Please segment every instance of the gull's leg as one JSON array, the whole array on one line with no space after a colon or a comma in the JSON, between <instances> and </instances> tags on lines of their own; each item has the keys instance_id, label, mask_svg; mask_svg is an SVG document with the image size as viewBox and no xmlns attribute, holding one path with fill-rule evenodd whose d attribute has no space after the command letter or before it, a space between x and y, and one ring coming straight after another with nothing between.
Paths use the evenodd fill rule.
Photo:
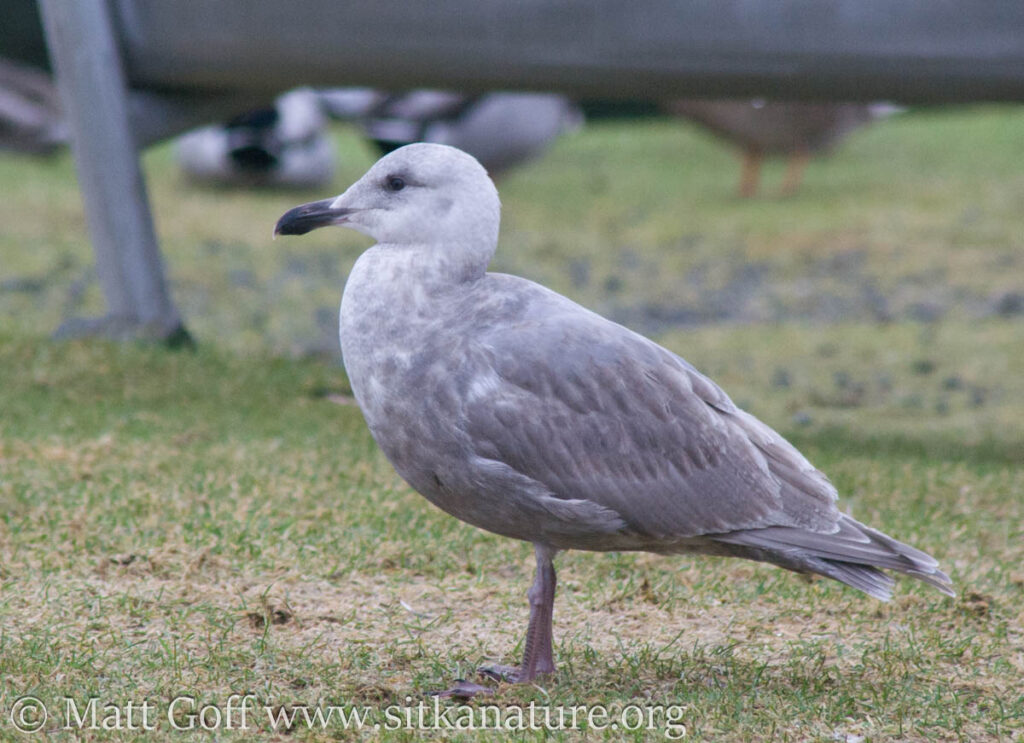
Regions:
<instances>
[{"instance_id":1,"label":"gull's leg","mask_svg":"<svg viewBox=\"0 0 1024 743\"><path fill-rule=\"evenodd\" d=\"M740 184L739 185L738 193L741 198L750 198L756 195L758 189L763 153L757 149L751 148L743 150L743 155Z\"/></svg>"},{"instance_id":2,"label":"gull's leg","mask_svg":"<svg viewBox=\"0 0 1024 743\"><path fill-rule=\"evenodd\" d=\"M530 606L530 617L526 636L523 660L519 667L496 665L479 668L480 674L487 678L515 683L530 682L538 676L554 672L552 623L556 581L553 559L557 552L554 548L535 544L536 568L535 579L527 594ZM435 694L439 696L468 699L479 694L493 694L491 689L463 679L458 679L452 688Z\"/></svg>"},{"instance_id":3,"label":"gull's leg","mask_svg":"<svg viewBox=\"0 0 1024 743\"><path fill-rule=\"evenodd\" d=\"M552 560L557 551L545 546L535 545L535 551L537 567L535 580L528 592L528 598L530 605L530 616L525 643L524 656L515 681L520 682L532 681L538 675L549 674L555 671L552 644L552 626L554 602L556 587L556 575Z\"/></svg>"},{"instance_id":4,"label":"gull's leg","mask_svg":"<svg viewBox=\"0 0 1024 743\"><path fill-rule=\"evenodd\" d=\"M552 644L552 625L556 578L553 562L557 549L535 544L536 568L535 579L527 594L530 606L530 617L524 645L524 657L519 667L503 666L488 666L480 669L480 673L489 678L516 683L528 682L541 675L555 672Z\"/></svg>"}]
</instances>

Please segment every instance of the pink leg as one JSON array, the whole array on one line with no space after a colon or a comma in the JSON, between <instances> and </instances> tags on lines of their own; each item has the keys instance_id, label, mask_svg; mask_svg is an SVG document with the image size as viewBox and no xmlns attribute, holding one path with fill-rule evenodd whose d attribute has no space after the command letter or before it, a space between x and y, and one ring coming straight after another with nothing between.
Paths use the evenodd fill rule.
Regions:
<instances>
[{"instance_id":1,"label":"pink leg","mask_svg":"<svg viewBox=\"0 0 1024 743\"><path fill-rule=\"evenodd\" d=\"M524 656L516 678L516 682L527 682L539 675L553 673L555 669L552 645L552 630L553 610L556 585L556 575L552 560L556 551L548 547L535 544L535 552L537 565L535 580L528 593L528 598L530 605L530 616L525 643Z\"/></svg>"},{"instance_id":2,"label":"pink leg","mask_svg":"<svg viewBox=\"0 0 1024 743\"><path fill-rule=\"evenodd\" d=\"M525 640L524 655L520 667L500 666L487 666L479 669L480 674L489 679L517 683L529 682L540 676L554 672L552 621L556 582L553 559L558 550L549 547L535 544L536 568L535 579L527 594L530 606L530 617ZM480 694L493 694L491 689L476 683L459 678L451 689L435 693L440 696L468 699Z\"/></svg>"}]
</instances>

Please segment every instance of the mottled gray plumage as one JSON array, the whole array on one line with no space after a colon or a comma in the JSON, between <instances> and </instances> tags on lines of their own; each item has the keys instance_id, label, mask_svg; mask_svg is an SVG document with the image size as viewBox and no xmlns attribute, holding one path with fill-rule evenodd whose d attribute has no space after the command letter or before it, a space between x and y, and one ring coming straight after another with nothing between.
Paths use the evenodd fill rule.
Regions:
<instances>
[{"instance_id":1,"label":"mottled gray plumage","mask_svg":"<svg viewBox=\"0 0 1024 743\"><path fill-rule=\"evenodd\" d=\"M797 450L766 425L736 407L719 387L675 354L537 284L518 277L485 272L497 244L499 210L498 192L475 159L449 146L416 144L389 153L339 198L296 207L280 219L276 232L296 235L326 224L344 224L379 241L359 258L346 283L340 317L343 354L353 391L377 442L403 478L439 508L477 527L535 544L538 562L526 656L517 676L520 681L554 669L550 654L550 603L554 594L553 556L559 549L632 550L738 556L832 577L882 599L889 598L892 581L880 568L915 576L951 595L950 582L931 557L865 526L836 510L836 489Z\"/></svg>"}]
</instances>

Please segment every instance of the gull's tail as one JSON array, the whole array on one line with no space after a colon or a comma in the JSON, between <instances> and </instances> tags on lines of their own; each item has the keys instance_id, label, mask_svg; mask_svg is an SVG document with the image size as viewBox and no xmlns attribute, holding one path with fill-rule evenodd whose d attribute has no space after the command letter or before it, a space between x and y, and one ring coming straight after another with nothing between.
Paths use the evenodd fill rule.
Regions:
<instances>
[{"instance_id":1,"label":"gull's tail","mask_svg":"<svg viewBox=\"0 0 1024 743\"><path fill-rule=\"evenodd\" d=\"M718 534L710 537L716 541L744 547L744 556L776 564L798 572L817 573L849 585L886 602L891 598L894 580L882 570L890 570L913 577L932 586L946 595L955 596L949 576L940 569L936 560L927 554L860 523L845 515L840 518L837 532L825 534L795 527L771 527Z\"/></svg>"}]
</instances>

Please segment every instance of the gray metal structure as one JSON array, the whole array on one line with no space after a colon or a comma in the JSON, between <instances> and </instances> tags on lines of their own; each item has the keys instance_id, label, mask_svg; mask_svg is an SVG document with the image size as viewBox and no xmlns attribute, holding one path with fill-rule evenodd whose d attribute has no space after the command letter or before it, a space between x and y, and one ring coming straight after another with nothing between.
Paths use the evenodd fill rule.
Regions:
<instances>
[{"instance_id":1,"label":"gray metal structure","mask_svg":"<svg viewBox=\"0 0 1024 743\"><path fill-rule=\"evenodd\" d=\"M72 3L44 0L41 7L64 110L73 127L73 150L96 257L97 271L110 311L109 329L139 329L143 335L166 338L179 334L183 326L166 283L130 122L127 93L118 51L104 0L78 0Z\"/></svg>"},{"instance_id":2,"label":"gray metal structure","mask_svg":"<svg viewBox=\"0 0 1024 743\"><path fill-rule=\"evenodd\" d=\"M477 0L436 0L427 4L395 0L219 0L213 3L164 0L40 0L52 62L73 131L77 165L104 287L116 328L135 326L161 338L182 328L166 287L133 146L182 130L202 116L218 117L247 99L268 98L294 85L364 85L390 89L437 87L475 92L498 89L549 90L578 96L645 99L758 95L778 99L929 101L1024 100L1024 2L1009 0L964 4L938 0L732 0L700 3L675 0ZM131 114L136 100L143 100L142 117Z\"/></svg>"},{"instance_id":3,"label":"gray metal structure","mask_svg":"<svg viewBox=\"0 0 1024 743\"><path fill-rule=\"evenodd\" d=\"M945 0L718 0L709 3L674 0L437 0L425 4L399 0L247 0L181 4L164 0L115 0L131 82L139 85L218 89L254 84L275 91L295 85L365 85L387 89L442 87L476 92L509 88L559 91L581 96L640 98L762 96L780 99L947 101L1024 98L1024 5L1017 0L962 3Z\"/></svg>"}]
</instances>

